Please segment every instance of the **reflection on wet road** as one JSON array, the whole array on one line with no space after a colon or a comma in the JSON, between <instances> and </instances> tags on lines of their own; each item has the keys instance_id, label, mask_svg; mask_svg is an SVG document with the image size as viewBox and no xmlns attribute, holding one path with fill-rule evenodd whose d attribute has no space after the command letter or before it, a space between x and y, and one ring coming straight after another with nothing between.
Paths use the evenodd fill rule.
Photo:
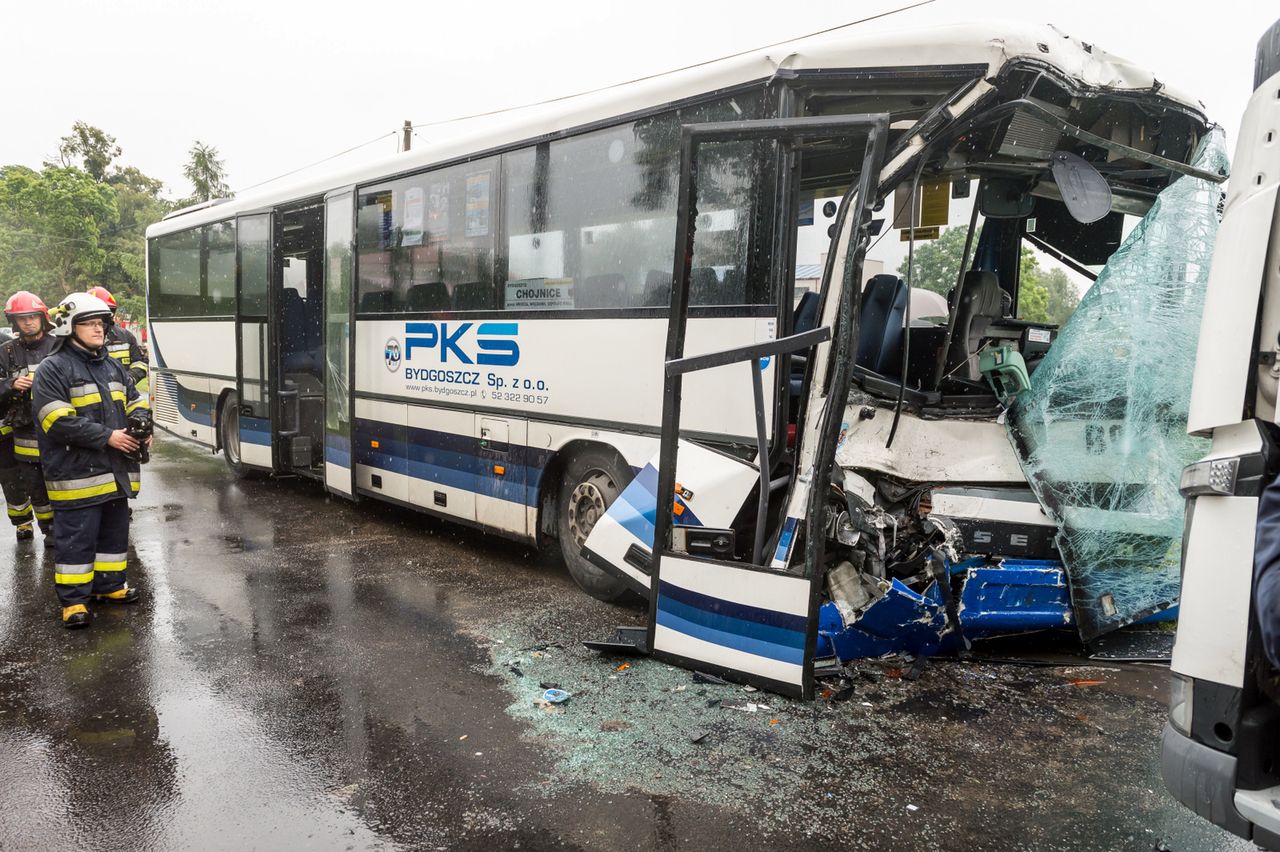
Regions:
<instances>
[{"instance_id":1,"label":"reflection on wet road","mask_svg":"<svg viewBox=\"0 0 1280 852\"><path fill-rule=\"evenodd\" d=\"M1070 717L1039 714L1034 684L1024 732L1003 716L968 711L934 679L911 696L886 683L849 704L774 702L781 722L708 708L717 698L683 688L688 674L649 662L615 675L613 663L578 654L576 642L639 616L580 597L556 562L520 547L387 507L331 501L313 484L296 481L233 481L216 458L167 438L146 471L135 515L130 579L146 596L137 608L98 608L92 628L72 634L60 628L44 550L0 537L0 848L184 848L341 849L495 847L555 848L910 847L1048 846L1149 848L1157 838L1199 848L1230 846L1230 839L1163 801L1154 771L1159 697L1135 699L1116 692L1097 726L1117 733L1092 756L1078 744L1098 734L1082 728L1056 738L1063 754L1035 753L1046 717L1069 729ZM525 643L557 643L555 677L581 680L581 696L553 720L531 707L533 669L549 659ZM659 741L718 712L706 751L668 749ZM977 778L946 752L957 731L989 752ZM748 776L773 763L760 793L771 814L754 805ZM1096 780L1098 795L1037 802ZM819 752L827 769L819 780L795 763ZM1007 748L1007 779L983 778L998 770ZM934 748L936 766L909 765ZM915 744L905 749L892 744L895 730ZM900 799L926 806L919 814L901 809ZM788 810L788 798L822 805ZM1047 813L1039 828L1018 823ZM966 813L966 795L985 816Z\"/></svg>"}]
</instances>

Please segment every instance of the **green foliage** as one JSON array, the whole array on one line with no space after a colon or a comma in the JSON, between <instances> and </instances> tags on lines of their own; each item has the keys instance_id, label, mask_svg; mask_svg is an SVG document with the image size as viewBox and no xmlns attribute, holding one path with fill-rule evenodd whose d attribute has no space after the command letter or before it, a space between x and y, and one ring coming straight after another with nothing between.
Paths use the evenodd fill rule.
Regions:
<instances>
[{"instance_id":1,"label":"green foliage","mask_svg":"<svg viewBox=\"0 0 1280 852\"><path fill-rule=\"evenodd\" d=\"M123 151L115 137L84 122L77 122L60 143L58 161L45 164L40 172L21 166L0 167L0 285L0 298L18 289L31 289L51 304L69 292L99 285L107 287L139 322L145 318L145 229L173 208L163 196L163 183L134 167L116 164Z\"/></svg>"},{"instance_id":2,"label":"green foliage","mask_svg":"<svg viewBox=\"0 0 1280 852\"><path fill-rule=\"evenodd\" d=\"M0 280L8 293L21 288L33 290L50 302L73 290L96 283L106 266L107 252L103 244L103 233L116 226L119 216L113 191L78 168L49 165L39 172L20 166L0 167Z\"/></svg>"},{"instance_id":3,"label":"green foliage","mask_svg":"<svg viewBox=\"0 0 1280 852\"><path fill-rule=\"evenodd\" d=\"M80 167L94 180L101 182L107 179L108 169L114 160L122 155L122 149L116 142L116 138L100 129L81 121L73 123L72 133L62 138L59 147L60 166L73 167L79 160Z\"/></svg>"},{"instance_id":4,"label":"green foliage","mask_svg":"<svg viewBox=\"0 0 1280 852\"><path fill-rule=\"evenodd\" d=\"M1073 283L1062 269L1042 269L1034 252L1024 245L1021 252L1018 317L1030 321L1063 325L1079 304L1079 296ZM952 227L943 232L939 239L916 244L914 251L914 270L912 286L929 290L945 295L955 286L964 248L966 227ZM908 261L904 258L897 273L905 278ZM981 232L980 227L974 238L975 248Z\"/></svg>"},{"instance_id":5,"label":"green foliage","mask_svg":"<svg viewBox=\"0 0 1280 852\"><path fill-rule=\"evenodd\" d=\"M226 183L227 175L224 162L219 158L217 148L196 140L190 150L188 161L183 170L184 175L193 185L193 194L182 203L187 205L208 201L213 199L230 197L232 193Z\"/></svg>"}]
</instances>

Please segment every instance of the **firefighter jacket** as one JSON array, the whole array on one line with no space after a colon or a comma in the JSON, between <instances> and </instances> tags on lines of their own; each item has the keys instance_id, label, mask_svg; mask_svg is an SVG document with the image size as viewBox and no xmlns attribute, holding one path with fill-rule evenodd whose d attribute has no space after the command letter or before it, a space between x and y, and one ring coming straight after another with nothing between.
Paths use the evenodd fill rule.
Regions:
<instances>
[{"instance_id":1,"label":"firefighter jacket","mask_svg":"<svg viewBox=\"0 0 1280 852\"><path fill-rule=\"evenodd\" d=\"M67 339L40 366L33 388L33 414L39 438L44 477L51 504L56 510L82 508L137 494L140 484L139 463L107 444L113 430L126 428L127 413L149 404L138 392L123 366L103 348L91 353Z\"/></svg>"},{"instance_id":2,"label":"firefighter jacket","mask_svg":"<svg viewBox=\"0 0 1280 852\"><path fill-rule=\"evenodd\" d=\"M40 461L36 429L31 416L31 391L16 391L13 386L14 380L31 371L56 348L57 340L47 333L31 344L19 336L0 345L0 436L12 434L14 441L14 455L19 460L36 464Z\"/></svg>"},{"instance_id":3,"label":"firefighter jacket","mask_svg":"<svg viewBox=\"0 0 1280 852\"><path fill-rule=\"evenodd\" d=\"M106 348L109 356L119 361L129 374L142 393L147 393L148 366L148 357L131 331L113 324L108 329L106 339Z\"/></svg>"}]
</instances>

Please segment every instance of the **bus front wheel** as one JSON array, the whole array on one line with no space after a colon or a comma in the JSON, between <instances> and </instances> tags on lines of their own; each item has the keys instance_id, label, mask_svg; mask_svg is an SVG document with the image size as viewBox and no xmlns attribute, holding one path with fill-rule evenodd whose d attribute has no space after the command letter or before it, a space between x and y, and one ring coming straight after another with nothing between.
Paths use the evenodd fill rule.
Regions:
<instances>
[{"instance_id":1,"label":"bus front wheel","mask_svg":"<svg viewBox=\"0 0 1280 852\"><path fill-rule=\"evenodd\" d=\"M582 555L583 544L598 520L621 492L632 476L610 453L592 447L574 454L565 467L558 505L558 534L564 561L576 584L593 597L604 602L617 602L629 596L629 589L621 579L595 566Z\"/></svg>"}]
</instances>

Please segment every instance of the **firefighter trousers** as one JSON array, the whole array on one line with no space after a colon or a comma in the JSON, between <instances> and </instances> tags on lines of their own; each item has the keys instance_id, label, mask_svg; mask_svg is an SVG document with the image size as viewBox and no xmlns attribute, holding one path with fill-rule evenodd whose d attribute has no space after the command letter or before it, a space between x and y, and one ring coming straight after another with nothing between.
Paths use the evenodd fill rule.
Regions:
<instances>
[{"instance_id":1,"label":"firefighter trousers","mask_svg":"<svg viewBox=\"0 0 1280 852\"><path fill-rule=\"evenodd\" d=\"M41 466L37 463L14 460L12 464L0 466L0 487L3 491L10 522L15 526L30 522L34 515L45 535L50 534L53 520L53 512L46 490Z\"/></svg>"},{"instance_id":2,"label":"firefighter trousers","mask_svg":"<svg viewBox=\"0 0 1280 852\"><path fill-rule=\"evenodd\" d=\"M129 510L127 498L122 497L105 503L77 509L57 509L54 533L55 585L62 607L88 603L93 595L107 594L125 586L129 528Z\"/></svg>"}]
</instances>

